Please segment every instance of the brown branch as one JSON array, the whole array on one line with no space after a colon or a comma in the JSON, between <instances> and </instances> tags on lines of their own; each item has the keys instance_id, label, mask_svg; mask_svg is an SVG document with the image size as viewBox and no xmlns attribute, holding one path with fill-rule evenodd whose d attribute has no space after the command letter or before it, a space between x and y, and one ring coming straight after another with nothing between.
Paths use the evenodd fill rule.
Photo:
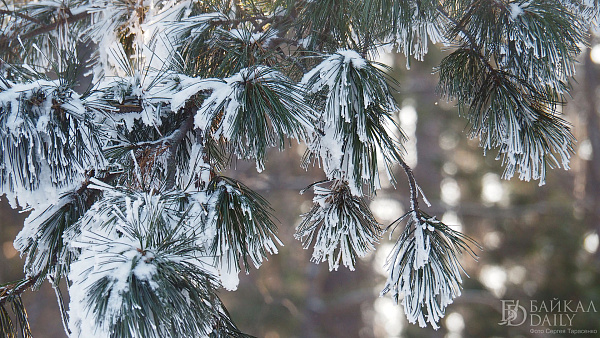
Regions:
<instances>
[{"instance_id":1,"label":"brown branch","mask_svg":"<svg viewBox=\"0 0 600 338\"><path fill-rule=\"evenodd\" d=\"M241 0L240 2L239 0L235 2L236 11L241 14L242 17L246 16L247 17L249 22L252 23L252 24L257 32L261 31L262 26L258 24L257 18L254 17L247 14L247 12L243 7L241 4Z\"/></svg>"},{"instance_id":2,"label":"brown branch","mask_svg":"<svg viewBox=\"0 0 600 338\"><path fill-rule=\"evenodd\" d=\"M55 22L35 29L22 35L21 38L28 39L42 34L47 33L56 29L60 26L64 24L69 24L88 18L92 14L87 12L82 12L77 14L66 17L59 18Z\"/></svg>"},{"instance_id":3,"label":"brown branch","mask_svg":"<svg viewBox=\"0 0 600 338\"><path fill-rule=\"evenodd\" d=\"M186 119L180 126L170 137L171 142L170 145L170 151L169 158L167 162L167 169L166 188L169 189L173 188L175 185L175 177L177 169L176 156L177 150L179 145L184 139L188 133L193 129L194 125L194 116L195 114L191 112L191 109L185 109L189 111L189 115Z\"/></svg>"},{"instance_id":4,"label":"brown branch","mask_svg":"<svg viewBox=\"0 0 600 338\"><path fill-rule=\"evenodd\" d=\"M270 49L274 49L280 45L285 43L286 44L292 46L299 46L300 44L298 40L290 38L282 37L276 37L271 39L270 38L269 42L266 47Z\"/></svg>"},{"instance_id":5,"label":"brown branch","mask_svg":"<svg viewBox=\"0 0 600 338\"><path fill-rule=\"evenodd\" d=\"M38 24L42 24L42 22L37 19L32 17L16 11L2 10L0 8L0 15L9 15L21 18L34 23Z\"/></svg>"},{"instance_id":6,"label":"brown branch","mask_svg":"<svg viewBox=\"0 0 600 338\"><path fill-rule=\"evenodd\" d=\"M8 300L12 297L18 296L22 294L26 289L34 285L38 280L41 276L41 274L36 274L38 275L27 277L19 281L14 282L4 286L0 287L0 305L4 304Z\"/></svg>"},{"instance_id":7,"label":"brown branch","mask_svg":"<svg viewBox=\"0 0 600 338\"><path fill-rule=\"evenodd\" d=\"M116 108L118 108L118 113L128 113L135 112L139 113L143 111L143 107L141 105L135 104L123 104L119 105L116 105Z\"/></svg>"},{"instance_id":8,"label":"brown branch","mask_svg":"<svg viewBox=\"0 0 600 338\"><path fill-rule=\"evenodd\" d=\"M400 161L400 164L405 172L408 178L410 190L410 197L411 209L419 216L420 213L418 203L418 195L419 189L416 182L413 171L404 161Z\"/></svg>"},{"instance_id":9,"label":"brown branch","mask_svg":"<svg viewBox=\"0 0 600 338\"><path fill-rule=\"evenodd\" d=\"M481 48L476 42L473 36L465 29L463 21L459 22L452 18L442 5L439 5L437 8L438 12L443 16L457 28L467 41L470 50L474 52L488 69L495 75L498 71L497 69L493 67L481 52ZM468 16L466 14L465 18Z\"/></svg>"}]
</instances>

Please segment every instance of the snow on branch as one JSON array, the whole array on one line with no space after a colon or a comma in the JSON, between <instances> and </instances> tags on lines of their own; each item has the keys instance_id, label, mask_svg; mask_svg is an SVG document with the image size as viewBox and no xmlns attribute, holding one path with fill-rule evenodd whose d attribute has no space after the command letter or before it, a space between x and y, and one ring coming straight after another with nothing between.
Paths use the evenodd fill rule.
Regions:
<instances>
[{"instance_id":1,"label":"snow on branch","mask_svg":"<svg viewBox=\"0 0 600 338\"><path fill-rule=\"evenodd\" d=\"M511 3L507 10L509 18L503 15L500 19L506 27L500 34L500 44L496 47L500 66L507 71L515 75L530 81L532 85L542 90L545 86L561 95L567 94L570 86L569 82L575 74L575 67L577 63L577 56L581 51L581 42L586 40L587 31L586 24L580 20L575 12L568 11L563 5L539 1L523 3ZM559 10L549 10L555 6L559 6Z\"/></svg>"},{"instance_id":2,"label":"snow on branch","mask_svg":"<svg viewBox=\"0 0 600 338\"><path fill-rule=\"evenodd\" d=\"M168 37L174 39L175 43L183 42L184 39L191 38L198 35L202 35L208 28L212 26L215 21L228 21L227 15L219 12L201 13L197 15L190 15L192 3L188 1L173 3L173 6L162 10L159 14L156 14L143 28L155 28L151 26L157 26L155 29L164 30Z\"/></svg>"},{"instance_id":3,"label":"snow on branch","mask_svg":"<svg viewBox=\"0 0 600 338\"><path fill-rule=\"evenodd\" d=\"M391 292L392 296L397 304L401 298L407 319L411 323L417 323L424 328L428 323L435 329L439 328L438 323L444 316L446 307L453 302L454 298L460 296L462 280L461 274L464 270L458 260L458 255L466 251L472 256L477 257L468 244L478 245L473 240L458 232L451 229L440 221L420 210L412 210L391 224L390 227L398 226L401 221L407 219L406 226L389 256L386 264L389 276L381 295Z\"/></svg>"},{"instance_id":4,"label":"snow on branch","mask_svg":"<svg viewBox=\"0 0 600 338\"><path fill-rule=\"evenodd\" d=\"M379 187L378 165L384 164L388 175L393 182L391 166L401 160L401 140L403 136L391 115L399 109L391 94L384 73L352 50L340 50L335 54L331 55L305 75L301 82L312 93L315 105L323 107L315 135L309 144L310 151L322 164L328 178L350 182L349 186L353 194L358 196L362 195L362 183L367 184L371 193ZM378 163L377 154L383 155L383 163ZM400 140L395 136L399 134Z\"/></svg>"},{"instance_id":5,"label":"snow on branch","mask_svg":"<svg viewBox=\"0 0 600 338\"><path fill-rule=\"evenodd\" d=\"M88 188L102 190L103 197L67 232L68 244L75 257L69 271L70 287L69 326L73 337L106 337L114 334L120 337L137 337L136 332L141 332L148 337L162 337L166 336L185 337L205 336L211 332L216 320L224 320L220 302L214 293L214 289L219 285L215 268L203 255L202 246L197 244L203 235L198 222L200 206L181 208L192 200L188 194L175 191L160 193L155 192L143 193L114 188L97 180ZM178 330L173 333L171 325L176 325Z\"/></svg>"},{"instance_id":6,"label":"snow on branch","mask_svg":"<svg viewBox=\"0 0 600 338\"><path fill-rule=\"evenodd\" d=\"M451 31L451 36L461 43L461 47L443 59L438 69L440 75L439 90L449 98L458 100L460 113L465 113L471 124L470 137L478 138L484 151L499 147L498 159L505 165L504 178L511 178L517 171L521 180L539 180L540 185L545 184L546 168L562 167L568 169L571 155L574 150L574 138L570 131L569 124L558 116L559 108L564 104L566 95L570 89L581 44L586 39L587 29L581 12L574 10L574 3L537 1L531 2L514 1L507 4L479 2L470 3L465 10L474 13L458 22L447 16L456 25Z\"/></svg>"},{"instance_id":7,"label":"snow on branch","mask_svg":"<svg viewBox=\"0 0 600 338\"><path fill-rule=\"evenodd\" d=\"M73 255L65 244L63 236L83 215L87 209L87 204L90 197L89 191L84 186L60 197L59 201L44 210L35 210L28 217L23 228L17 236L14 242L14 247L25 256L25 271L28 276L38 276L33 288L38 288L47 276L57 283L68 274L70 261Z\"/></svg>"},{"instance_id":8,"label":"snow on branch","mask_svg":"<svg viewBox=\"0 0 600 338\"><path fill-rule=\"evenodd\" d=\"M419 189L411 168L402 159L404 135L395 122L398 106L392 94L395 83L387 69L369 59L379 47L395 47L409 58L423 59L430 41L453 49L438 68L440 93L456 103L470 124L469 137L478 139L485 152L497 148L507 179L517 173L522 180L538 179L542 185L548 167L568 167L575 143L568 124L558 114L571 88L577 56L588 40L589 23L600 20L599 0L528 1L524 0L439 2L434 0L378 1L169 1L47 0L16 5L5 3L0 16L0 76L0 195L6 193L12 204L34 209L13 244L25 257L25 279L0 286L0 332L15 332L4 304L10 301L25 336L27 325L19 295L28 287L36 288L47 278L56 288L63 277L69 281L70 305L67 334L73 337L243 337L214 291L219 287L236 290L242 268L260 267L281 245L269 202L256 192L223 174L234 158L255 160L258 172L264 168L269 147L284 148L293 138L308 145L302 165L322 165L327 179L314 185L313 207L303 217L295 235L305 248L313 247L312 262L327 262L331 271L343 265L354 271L358 259L373 251L383 231L368 207L367 200L381 188L380 168L394 184L393 167L399 163L409 177L410 211L389 227L407 223L387 262L389 277L381 294L391 293L396 302L402 301L409 322L437 328L448 304L460 295L462 279L458 255L476 243L419 209Z\"/></svg>"},{"instance_id":9,"label":"snow on branch","mask_svg":"<svg viewBox=\"0 0 600 338\"><path fill-rule=\"evenodd\" d=\"M558 97L550 91L541 90L527 80L512 75L504 71L494 69L484 62L476 52L463 49L459 49L443 59L439 68L440 77L439 88L449 99L458 99L460 112L465 114L471 124L469 136L480 140L480 146L486 151L495 148L499 149L498 157L506 167L503 176L510 179L517 171L520 179L527 181L532 179L539 180L540 185L545 184L545 175L547 167L562 167L568 170L570 157L573 152L575 139L571 133L567 122L558 117L557 107L561 104Z\"/></svg>"},{"instance_id":10,"label":"snow on branch","mask_svg":"<svg viewBox=\"0 0 600 338\"><path fill-rule=\"evenodd\" d=\"M257 269L267 258L267 254L276 254L278 250L276 245L284 245L276 235L277 227L273 221L272 210L264 198L238 181L222 176L216 176L209 183L206 192L208 198L205 207L206 211L204 228L211 233L214 233L214 238L208 240L206 245L208 253L215 258L217 264L232 270L236 275L240 268L240 259L243 263L246 271L249 272L249 260Z\"/></svg>"},{"instance_id":11,"label":"snow on branch","mask_svg":"<svg viewBox=\"0 0 600 338\"><path fill-rule=\"evenodd\" d=\"M305 249L314 244L314 249L311 261L318 263L327 261L331 270L337 270L341 262L351 270L355 270L356 260L364 256L375 249L374 245L378 243L382 232L380 225L375 219L363 197L359 197L352 195L347 184L337 181L333 181L328 188L317 184L313 186L315 195L313 201L313 206L309 212L303 215L302 223L298 227L295 235L296 239L301 240Z\"/></svg>"},{"instance_id":12,"label":"snow on branch","mask_svg":"<svg viewBox=\"0 0 600 338\"><path fill-rule=\"evenodd\" d=\"M406 66L410 67L410 57L412 56L417 60L422 61L428 52L428 47L430 43L439 43L445 41L444 34L445 21L440 14L437 6L439 2L435 1L395 1L391 12L384 15L390 15L394 23L392 33L388 39L397 47L397 51L403 53L406 57Z\"/></svg>"},{"instance_id":13,"label":"snow on branch","mask_svg":"<svg viewBox=\"0 0 600 338\"><path fill-rule=\"evenodd\" d=\"M72 90L64 87L60 81L37 80L27 83L11 85L0 92L0 191L7 194L12 199L18 198L22 204L32 206L46 202L50 196L59 194L73 184L77 185L79 179L82 179L86 171L103 168L106 164L101 147L102 131L95 125L94 116L96 103L81 97ZM42 200L35 196L34 191L43 191L51 195L42 197Z\"/></svg>"},{"instance_id":14,"label":"snow on branch","mask_svg":"<svg viewBox=\"0 0 600 338\"><path fill-rule=\"evenodd\" d=\"M182 91L174 95L171 104L173 110L180 108L191 96L204 90L213 92L204 100L195 116L195 126L203 130L211 130L211 136L217 139L221 137L228 141L233 153L242 158L251 158L256 160L258 169L262 171L267 148L277 146L282 150L287 137L304 140L313 128L313 110L305 101L302 89L281 73L264 66L243 69L233 76L223 79L185 79L182 83Z\"/></svg>"}]
</instances>

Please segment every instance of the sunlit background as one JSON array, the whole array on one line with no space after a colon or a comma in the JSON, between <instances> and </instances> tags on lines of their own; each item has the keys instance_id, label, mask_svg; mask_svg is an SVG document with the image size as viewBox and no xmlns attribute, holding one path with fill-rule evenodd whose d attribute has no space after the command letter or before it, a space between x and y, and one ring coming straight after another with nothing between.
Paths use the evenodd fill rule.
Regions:
<instances>
[{"instance_id":1,"label":"sunlit background","mask_svg":"<svg viewBox=\"0 0 600 338\"><path fill-rule=\"evenodd\" d=\"M411 62L411 70L406 70L406 60L399 56L381 55L379 61L394 66L395 72L391 75L399 82L397 98L402 107L396 118L409 140L405 144L407 163L413 167L418 181L432 205L427 211L476 240L483 248L477 262L469 256L463 257L462 263L470 278L466 278L462 296L449 306L440 330L422 329L407 322L400 307L388 296L378 297L386 279L385 260L400 232L386 233L376 252L361 261L354 273L345 269L329 272L326 264L316 265L310 262L311 251L303 249L292 236L302 214L311 208L312 194L299 195L301 189L324 176L319 168L300 170L300 158L306 148L296 144L284 152L271 151L265 172L258 174L253 163L237 162L229 174L241 180L264 195L272 204L280 224L279 237L286 245L258 270L252 270L248 276L241 273L240 288L234 292L221 291L221 295L241 329L250 334L264 338L311 337L561 337L555 334L534 333L528 323L512 327L499 324L502 318L502 299L529 301L571 300L588 304L592 301L600 310L600 254L598 250L600 223L600 151L600 126L598 122L600 86L600 43L583 52L572 99L564 109L565 118L571 123L578 142L569 172L561 169L549 171L546 185L539 187L537 182L508 181L501 179L502 168L493 151L484 157L477 140L468 140L466 120L458 116L454 103L442 99L434 92L438 77L431 71L445 53L433 47L425 62ZM12 245L26 215L12 211L4 199L0 206L0 283L22 278L22 261ZM24 297L35 337L64 337L54 293L46 284L40 292L27 292ZM404 175L398 168L396 188L385 180L384 189L370 203L375 215L384 228L403 214L408 205L408 189ZM577 312L571 328L600 330L600 313ZM541 325L537 329L555 328ZM576 337L600 336L580 334Z\"/></svg>"}]
</instances>

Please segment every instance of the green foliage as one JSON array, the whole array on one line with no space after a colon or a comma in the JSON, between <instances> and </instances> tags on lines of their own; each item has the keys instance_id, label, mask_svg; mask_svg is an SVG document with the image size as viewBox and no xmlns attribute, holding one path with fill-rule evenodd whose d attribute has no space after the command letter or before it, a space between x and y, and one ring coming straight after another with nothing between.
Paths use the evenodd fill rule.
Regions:
<instances>
[{"instance_id":1,"label":"green foliage","mask_svg":"<svg viewBox=\"0 0 600 338\"><path fill-rule=\"evenodd\" d=\"M234 154L242 158L256 159L257 167L263 169L267 147L277 146L283 151L287 137L292 137L300 141L305 139L312 125L312 108L306 103L302 94L303 90L282 74L272 69L264 67L244 68L237 74L213 85L214 93L203 102L196 118L196 126L211 131L211 136L216 138L223 137L228 141L228 146Z\"/></svg>"},{"instance_id":2,"label":"green foliage","mask_svg":"<svg viewBox=\"0 0 600 338\"><path fill-rule=\"evenodd\" d=\"M31 236L18 238L20 239L14 242L19 251L26 253L25 270L29 276L39 276L33 288L38 288L46 278L51 278L55 286L59 284L62 278L68 274L70 263L72 259L72 254L65 245L63 236L68 229L80 219L89 207L89 201L93 198L90 191L83 187L75 191L63 195L57 204L53 205L32 220L28 225L28 230L32 232Z\"/></svg>"},{"instance_id":3,"label":"green foliage","mask_svg":"<svg viewBox=\"0 0 600 338\"><path fill-rule=\"evenodd\" d=\"M73 240L68 244L77 254L77 261L71 264L70 273L71 308L84 311L77 316L71 314L69 328L84 333L94 320L99 334L106 334L112 337L189 337L209 334L218 325L235 328L228 317L221 313L221 302L213 291L219 284L199 259L203 253L194 235L198 225L184 224L184 215L197 215L189 206L189 197L176 191L161 194L145 193L92 185L93 189L105 189L104 198L98 201L75 226Z\"/></svg>"},{"instance_id":4,"label":"green foliage","mask_svg":"<svg viewBox=\"0 0 600 338\"><path fill-rule=\"evenodd\" d=\"M472 138L479 138L480 144L486 151L493 148L498 148L505 167L504 177L509 178L517 171L521 180L539 179L541 185L545 180L546 166L568 168L568 160L573 151L574 140L567 123L556 115L556 94L540 92L527 82L506 72L488 68L476 53L461 49L446 57L440 65L440 89L450 97L464 103L459 106L472 124L468 135ZM459 69L460 76L449 77L448 71Z\"/></svg>"},{"instance_id":5,"label":"green foliage","mask_svg":"<svg viewBox=\"0 0 600 338\"><path fill-rule=\"evenodd\" d=\"M314 184L315 196L313 206L309 212L302 215L303 219L294 236L302 242L305 250L314 244L314 251L311 260L316 263L327 261L331 270L337 270L341 262L351 270L354 270L357 259L364 256L375 249L375 245L379 242L382 232L380 225L375 219L364 198L353 196L348 185L334 180L327 189Z\"/></svg>"},{"instance_id":6,"label":"green foliage","mask_svg":"<svg viewBox=\"0 0 600 338\"><path fill-rule=\"evenodd\" d=\"M24 307L20 296L4 295L5 290L1 290L5 287L0 285L0 337L7 338L15 338L19 336L23 338L29 338L33 337L31 331L28 320L26 311ZM15 316L14 321L11 317L8 311L5 307L7 300L11 305L11 309Z\"/></svg>"},{"instance_id":7,"label":"green foliage","mask_svg":"<svg viewBox=\"0 0 600 338\"><path fill-rule=\"evenodd\" d=\"M255 267L259 267L268 254L278 253L275 243L282 244L276 236L277 228L272 219L272 209L264 198L238 181L224 176L215 176L210 182L207 187L209 210L213 210L214 214L208 214L206 227L215 227L216 235L209 245L209 255L219 260L228 260L228 265L240 270L239 261L241 258L247 273L249 271L248 257Z\"/></svg>"},{"instance_id":8,"label":"green foliage","mask_svg":"<svg viewBox=\"0 0 600 338\"><path fill-rule=\"evenodd\" d=\"M542 185L545 180L546 167L563 167L567 170L574 143L568 124L558 116L558 107L562 105L574 74L575 60L580 51L579 44L586 41L585 23L580 15L558 1L536 1L525 3L473 2L463 9L468 15L457 13L456 25L449 31L449 38L459 42L460 48L444 58L437 70L440 76L439 89L442 94L458 102L461 113L467 117L471 125L470 138L478 138L484 151L499 147L499 156L505 166L504 178L510 178L517 170L522 180L537 179Z\"/></svg>"},{"instance_id":9,"label":"green foliage","mask_svg":"<svg viewBox=\"0 0 600 338\"><path fill-rule=\"evenodd\" d=\"M377 154L381 154L389 177L393 177L392 166L402 161L401 154L402 148L401 143L402 133L392 118L392 113L398 110L397 104L392 96L385 73L354 52L340 51L324 60L301 80L313 94L313 104L322 111L317 127L319 131L309 149L304 161L306 166L313 156L322 162L328 178L348 181L355 194L361 194L363 183L367 185L369 193L374 193L379 185ZM400 140L395 135L400 134Z\"/></svg>"},{"instance_id":10,"label":"green foliage","mask_svg":"<svg viewBox=\"0 0 600 338\"><path fill-rule=\"evenodd\" d=\"M315 244L313 260L337 269L340 262L353 270L357 259L373 249L383 232L365 202L380 189L380 166L394 184L394 166L399 163L409 178L411 213L389 261L390 275L384 293L391 291L397 302L402 291L408 320L437 327L447 304L460 294L461 268L457 257L473 242L418 209L419 189L411 169L402 159L404 135L394 120L399 107L393 96L398 85L388 75L392 70L369 59L385 47L395 48L409 58L423 59L430 43L443 43L451 49L438 68L440 93L458 104L460 113L470 122L469 137L478 138L485 152L497 148L508 179L517 171L522 180L538 179L543 185L547 167L567 167L575 143L568 124L558 116L573 81L574 67L592 20L600 19L592 1L402 1L398 0L244 1L80 1L2 4L0 22L0 192L35 210L15 242L26 259L27 280L3 288L10 295L20 324L14 326L2 307L0 330L11 333L26 323L16 298L29 286L37 287L48 276L56 287L66 275L70 294L70 318L63 318L70 336L147 337L242 336L214 291L221 286L234 290L242 263L248 273L250 260L257 268L279 244L270 206L262 196L223 173L234 159L254 160L259 173L265 167L268 148L284 149L290 138L307 144L303 165L321 164L331 186L315 185L314 207L305 215L296 235L306 247ZM39 192L49 193L46 201L35 197Z\"/></svg>"},{"instance_id":11,"label":"green foliage","mask_svg":"<svg viewBox=\"0 0 600 338\"><path fill-rule=\"evenodd\" d=\"M275 56L276 52L267 47L270 40L276 37L276 32L269 30L259 33L253 33L253 30L248 27L243 27L242 29L230 31L221 29L217 30L214 45L214 47L223 51L224 57L218 61L218 66L215 76L222 77L235 74L245 68L259 65L263 65L271 67L278 67L278 62Z\"/></svg>"},{"instance_id":12,"label":"green foliage","mask_svg":"<svg viewBox=\"0 0 600 338\"><path fill-rule=\"evenodd\" d=\"M399 303L399 296L403 294L402 302L408 319L410 323L417 323L422 327L426 326L426 319L434 329L438 328L437 323L444 314L446 306L452 303L453 299L460 296L462 279L461 275L464 271L457 257L465 251L475 258L475 254L469 245L478 246L472 239L450 228L442 222L420 210L412 210L392 223L389 227L396 227L402 220L407 219L407 223L388 258L386 265L390 273L387 283L381 294L383 295L391 291L395 302Z\"/></svg>"},{"instance_id":13,"label":"green foliage","mask_svg":"<svg viewBox=\"0 0 600 338\"><path fill-rule=\"evenodd\" d=\"M338 48L348 47L355 48L359 47L356 42L351 40L355 35L350 26L357 24L359 12L360 2L344 0L340 1L336 0L326 0L322 1L308 1L306 5L302 7L301 20L298 21L300 32L306 32L307 46L308 50L317 50L334 51Z\"/></svg>"}]
</instances>

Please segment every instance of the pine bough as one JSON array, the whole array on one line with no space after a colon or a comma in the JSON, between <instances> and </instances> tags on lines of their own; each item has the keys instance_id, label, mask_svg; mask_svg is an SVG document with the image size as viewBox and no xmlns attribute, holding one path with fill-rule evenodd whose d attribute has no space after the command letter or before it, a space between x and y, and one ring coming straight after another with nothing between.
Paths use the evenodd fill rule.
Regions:
<instances>
[{"instance_id":1,"label":"pine bough","mask_svg":"<svg viewBox=\"0 0 600 338\"><path fill-rule=\"evenodd\" d=\"M243 337L215 292L219 287L236 290L239 270L259 266L282 245L267 200L241 183L223 175L234 158L255 161L259 173L265 167L268 148L284 149L290 138L308 145L302 166L320 165L328 179L314 184L314 204L297 229L296 237L312 250L314 263L327 261L331 270L343 265L353 270L358 259L374 249L385 231L369 210L367 201L380 189L380 172L395 184L394 171L398 165L408 175L411 209L387 228L405 225L387 261L389 276L383 292L402 304L409 322L437 328L448 304L460 295L462 279L458 255L478 245L419 208L420 189L402 156L404 136L394 121L398 106L392 94L393 82L386 67L371 60L381 48L397 49L409 58L424 59L430 40L452 49L437 68L440 94L457 103L460 112L470 123L469 137L478 139L485 152L497 149L508 179L518 172L520 179L544 182L547 167L567 167L574 143L568 124L557 115L574 77L576 58L585 42L589 24L599 18L597 0L471 1L336 0L252 2L208 1L50 1L20 5L4 2L0 14L0 190L13 204L31 211L14 244L25 258L25 279L0 285L0 337L32 336L20 295L28 288L36 289L47 279L55 288L66 332L70 337ZM71 301L66 309L58 286L65 280Z\"/></svg>"}]
</instances>

